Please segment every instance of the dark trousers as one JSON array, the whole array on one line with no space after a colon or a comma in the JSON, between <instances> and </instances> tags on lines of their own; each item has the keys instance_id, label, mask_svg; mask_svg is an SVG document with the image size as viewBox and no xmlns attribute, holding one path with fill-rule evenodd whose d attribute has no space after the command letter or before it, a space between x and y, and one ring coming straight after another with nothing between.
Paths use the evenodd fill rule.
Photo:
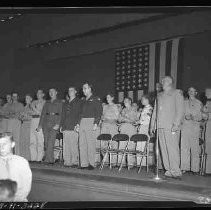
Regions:
<instances>
[{"instance_id":1,"label":"dark trousers","mask_svg":"<svg viewBox=\"0 0 211 210\"><path fill-rule=\"evenodd\" d=\"M58 131L56 131L52 128L43 128L44 140L45 156L45 157L44 161L46 162L53 163L54 161L54 148L56 137Z\"/></svg>"}]
</instances>

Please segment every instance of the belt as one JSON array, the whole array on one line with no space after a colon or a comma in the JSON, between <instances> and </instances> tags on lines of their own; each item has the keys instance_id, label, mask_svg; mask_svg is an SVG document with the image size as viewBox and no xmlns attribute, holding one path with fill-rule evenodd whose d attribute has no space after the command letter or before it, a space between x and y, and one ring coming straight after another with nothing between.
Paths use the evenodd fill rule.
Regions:
<instances>
[{"instance_id":1,"label":"belt","mask_svg":"<svg viewBox=\"0 0 211 210\"><path fill-rule=\"evenodd\" d=\"M40 115L32 115L32 118L40 118Z\"/></svg>"},{"instance_id":2,"label":"belt","mask_svg":"<svg viewBox=\"0 0 211 210\"><path fill-rule=\"evenodd\" d=\"M59 115L59 113L46 113L46 115Z\"/></svg>"}]
</instances>

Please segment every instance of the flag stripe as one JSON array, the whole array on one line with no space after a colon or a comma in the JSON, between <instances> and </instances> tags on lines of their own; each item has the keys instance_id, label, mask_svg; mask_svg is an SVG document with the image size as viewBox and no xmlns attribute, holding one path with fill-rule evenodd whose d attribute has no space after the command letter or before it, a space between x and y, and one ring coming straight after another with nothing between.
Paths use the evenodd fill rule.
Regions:
<instances>
[{"instance_id":1,"label":"flag stripe","mask_svg":"<svg viewBox=\"0 0 211 210\"><path fill-rule=\"evenodd\" d=\"M160 43L156 43L155 50L155 86L159 81L159 73L160 61L159 57L160 59Z\"/></svg>"},{"instance_id":2,"label":"flag stripe","mask_svg":"<svg viewBox=\"0 0 211 210\"><path fill-rule=\"evenodd\" d=\"M155 43L151 43L150 45L149 52L150 53L149 56L149 89L150 93L152 91L154 91L155 79Z\"/></svg>"},{"instance_id":3,"label":"flag stripe","mask_svg":"<svg viewBox=\"0 0 211 210\"><path fill-rule=\"evenodd\" d=\"M165 75L170 76L171 74L171 59L172 45L172 40L168 40L170 41L167 41L166 54L166 62Z\"/></svg>"},{"instance_id":4,"label":"flag stripe","mask_svg":"<svg viewBox=\"0 0 211 210\"><path fill-rule=\"evenodd\" d=\"M177 73L176 88L182 89L180 88L182 88L183 80L183 70L184 70L183 66L184 50L183 51L184 47L184 38L181 38L179 42L178 51L178 58Z\"/></svg>"},{"instance_id":5,"label":"flag stripe","mask_svg":"<svg viewBox=\"0 0 211 210\"><path fill-rule=\"evenodd\" d=\"M178 39L174 39L172 45L172 49L171 64L171 76L173 77L174 81L174 87L176 87L177 75L177 70L178 54L178 47L180 38L176 38Z\"/></svg>"},{"instance_id":6,"label":"flag stripe","mask_svg":"<svg viewBox=\"0 0 211 210\"><path fill-rule=\"evenodd\" d=\"M166 55L166 43L167 43L166 41L162 41L161 43L160 54L160 68L159 81L163 80L162 79L165 75L165 71Z\"/></svg>"}]
</instances>

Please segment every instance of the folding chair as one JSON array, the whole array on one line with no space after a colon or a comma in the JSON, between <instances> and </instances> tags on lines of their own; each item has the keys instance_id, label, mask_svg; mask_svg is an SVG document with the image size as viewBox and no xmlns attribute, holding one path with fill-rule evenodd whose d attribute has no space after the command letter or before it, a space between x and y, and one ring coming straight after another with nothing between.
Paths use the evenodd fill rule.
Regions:
<instances>
[{"instance_id":1,"label":"folding chair","mask_svg":"<svg viewBox=\"0 0 211 210\"><path fill-rule=\"evenodd\" d=\"M58 145L54 146L54 151L57 151L59 154L59 161L62 162L63 162L63 134L59 132L56 137L56 140L58 140Z\"/></svg>"},{"instance_id":2,"label":"folding chair","mask_svg":"<svg viewBox=\"0 0 211 210\"><path fill-rule=\"evenodd\" d=\"M108 145L106 149L106 152L103 159L100 169L102 170L106 159L109 154L110 164L110 169L112 168L111 161L111 155L115 155L113 154L118 155L120 153L122 153L123 154L125 149L121 150L122 149L118 149L118 146L116 149L112 148L111 149L111 144L114 140L115 141L118 143L120 141L127 141L127 145L128 144L129 138L129 136L125 134L116 134L116 136L115 134L111 140L110 140Z\"/></svg>"},{"instance_id":3,"label":"folding chair","mask_svg":"<svg viewBox=\"0 0 211 210\"><path fill-rule=\"evenodd\" d=\"M110 142L112 138L111 134L101 134L97 137L97 141L99 141L108 142L108 146L109 144L109 140ZM105 153L106 153L106 148L102 148L101 145L101 143L99 148L96 148L96 154L100 154L100 165L102 161L101 160L101 155Z\"/></svg>"},{"instance_id":4,"label":"folding chair","mask_svg":"<svg viewBox=\"0 0 211 210\"><path fill-rule=\"evenodd\" d=\"M133 142L137 145L138 142L145 142L145 145L143 151L137 150L137 147L135 147L135 150L129 150L127 147L124 153L124 155L127 154L131 154L136 155L136 159L138 155L140 157L141 157L140 165L139 168L138 173L140 173L142 166L142 161L144 157L146 157L146 161L147 171L148 173L148 166L149 150L149 137L147 135L143 134L134 134L132 137L131 135L130 142ZM138 163L137 166L138 168ZM129 171L129 166L128 169Z\"/></svg>"}]
</instances>

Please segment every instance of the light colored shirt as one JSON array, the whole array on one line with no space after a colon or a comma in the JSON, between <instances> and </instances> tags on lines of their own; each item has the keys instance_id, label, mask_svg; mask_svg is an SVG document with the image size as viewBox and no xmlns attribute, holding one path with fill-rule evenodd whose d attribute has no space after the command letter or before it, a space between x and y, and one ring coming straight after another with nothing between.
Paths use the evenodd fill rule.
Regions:
<instances>
[{"instance_id":1,"label":"light colored shirt","mask_svg":"<svg viewBox=\"0 0 211 210\"><path fill-rule=\"evenodd\" d=\"M115 104L110 104L112 105L107 104L103 106L103 113L102 120L105 121L117 121L119 117L119 109L117 105Z\"/></svg>"},{"instance_id":2,"label":"light colored shirt","mask_svg":"<svg viewBox=\"0 0 211 210\"><path fill-rule=\"evenodd\" d=\"M17 182L17 191L15 197L15 201L18 202L27 201L27 197L30 192L31 188L32 180L32 174L28 161L24 158L20 156L14 155L12 153L12 155L5 157L7 158L1 157L0 158L0 179L10 179Z\"/></svg>"},{"instance_id":3,"label":"light colored shirt","mask_svg":"<svg viewBox=\"0 0 211 210\"><path fill-rule=\"evenodd\" d=\"M46 101L44 100L40 101L38 100L34 100L31 105L33 109L34 113L33 114L37 115L41 115L42 110L44 105Z\"/></svg>"},{"instance_id":4,"label":"light colored shirt","mask_svg":"<svg viewBox=\"0 0 211 210\"><path fill-rule=\"evenodd\" d=\"M169 129L171 130L174 125L177 126L181 126L183 120L184 114L184 98L181 90L176 89L172 89L167 92L162 92L158 94L158 104L156 107L156 101L155 106L153 112L151 123L151 127L155 127L156 115L156 109L158 108L157 116L158 118L158 128L162 128Z\"/></svg>"},{"instance_id":5,"label":"light colored shirt","mask_svg":"<svg viewBox=\"0 0 211 210\"><path fill-rule=\"evenodd\" d=\"M11 105L11 111L10 118L13 118L18 119L20 115L21 112L23 112L24 108L23 104L19 102L13 102Z\"/></svg>"},{"instance_id":6,"label":"light colored shirt","mask_svg":"<svg viewBox=\"0 0 211 210\"><path fill-rule=\"evenodd\" d=\"M141 112L139 121L140 125L144 125L149 126L152 113L153 109L151 105L148 105L144 107Z\"/></svg>"},{"instance_id":7,"label":"light colored shirt","mask_svg":"<svg viewBox=\"0 0 211 210\"><path fill-rule=\"evenodd\" d=\"M207 101L204 107L203 108L203 113L206 114L205 120L211 120L211 101Z\"/></svg>"},{"instance_id":8,"label":"light colored shirt","mask_svg":"<svg viewBox=\"0 0 211 210\"><path fill-rule=\"evenodd\" d=\"M201 101L200 101L197 99L189 100L191 99L186 99L184 102L184 123L191 123L189 122L196 123L200 123L198 122L202 120L202 106L203 108ZM191 115L193 116L193 120L186 120L185 116L187 115Z\"/></svg>"},{"instance_id":9,"label":"light colored shirt","mask_svg":"<svg viewBox=\"0 0 211 210\"><path fill-rule=\"evenodd\" d=\"M120 118L120 120L121 122L132 123L136 122L138 120L138 116L137 111L134 110L132 106L131 108L127 109L129 108L124 108L121 113Z\"/></svg>"}]
</instances>

